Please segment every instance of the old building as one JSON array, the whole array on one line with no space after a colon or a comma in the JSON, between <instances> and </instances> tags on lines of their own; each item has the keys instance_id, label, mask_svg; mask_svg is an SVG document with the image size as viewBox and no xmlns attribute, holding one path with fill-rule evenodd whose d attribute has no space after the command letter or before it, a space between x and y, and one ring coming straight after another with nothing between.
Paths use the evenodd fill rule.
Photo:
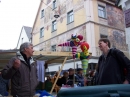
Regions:
<instances>
[{"instance_id":1,"label":"old building","mask_svg":"<svg viewBox=\"0 0 130 97\"><path fill-rule=\"evenodd\" d=\"M72 34L80 34L84 36L84 40L88 42L90 44L90 48L89 51L92 52L92 57L89 62L91 64L96 64L98 59L98 58L101 54L100 50L98 48L98 40L103 37L108 38L110 39L112 48L113 47L115 47L121 50L127 55L128 55L128 47L125 40L126 38L125 31L124 18L123 11L119 8L115 6L115 0L41 0L41 1L36 17L33 27L32 32L33 36L32 37L32 43L34 44L34 48L35 50L48 51L58 51L56 52L63 51L70 51L70 49L66 47L66 48L56 46L59 44L67 41L70 40ZM90 65L91 68L94 68L93 65ZM66 66L69 68L68 66L72 66L70 65ZM51 65L50 67L49 71L50 69L51 71ZM77 63L75 64L79 64L81 63ZM68 68L63 68L66 69Z\"/></svg>"},{"instance_id":2,"label":"old building","mask_svg":"<svg viewBox=\"0 0 130 97\"><path fill-rule=\"evenodd\" d=\"M20 45L25 42L31 42L32 40L32 35L31 34L32 28L27 26L23 26L21 30L17 44L17 47L15 48L19 49Z\"/></svg>"}]
</instances>

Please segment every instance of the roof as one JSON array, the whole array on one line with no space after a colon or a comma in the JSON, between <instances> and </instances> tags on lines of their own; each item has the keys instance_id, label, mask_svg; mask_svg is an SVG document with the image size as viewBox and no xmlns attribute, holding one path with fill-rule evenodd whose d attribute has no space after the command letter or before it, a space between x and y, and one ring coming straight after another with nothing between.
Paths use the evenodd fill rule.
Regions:
<instances>
[{"instance_id":1,"label":"roof","mask_svg":"<svg viewBox=\"0 0 130 97\"><path fill-rule=\"evenodd\" d=\"M31 37L31 35L32 27L23 26L23 28L24 28L26 33L28 37L29 40Z\"/></svg>"},{"instance_id":2,"label":"roof","mask_svg":"<svg viewBox=\"0 0 130 97\"><path fill-rule=\"evenodd\" d=\"M20 33L17 45L16 49L17 48L19 43L22 32L23 29L25 29L25 31L29 40L31 38L31 34L32 28L27 26L23 26Z\"/></svg>"}]
</instances>

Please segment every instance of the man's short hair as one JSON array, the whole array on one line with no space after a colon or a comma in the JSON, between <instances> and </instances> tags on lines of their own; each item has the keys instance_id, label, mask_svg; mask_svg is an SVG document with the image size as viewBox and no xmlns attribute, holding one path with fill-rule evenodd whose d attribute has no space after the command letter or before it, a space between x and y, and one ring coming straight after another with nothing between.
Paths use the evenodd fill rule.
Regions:
<instances>
[{"instance_id":1,"label":"man's short hair","mask_svg":"<svg viewBox=\"0 0 130 97\"><path fill-rule=\"evenodd\" d=\"M64 70L63 75L68 74L68 73L69 72L65 71Z\"/></svg>"},{"instance_id":2,"label":"man's short hair","mask_svg":"<svg viewBox=\"0 0 130 97\"><path fill-rule=\"evenodd\" d=\"M24 52L25 48L28 48L29 46L33 46L33 44L28 42L24 42L26 43L22 43L20 47L20 52Z\"/></svg>"},{"instance_id":3,"label":"man's short hair","mask_svg":"<svg viewBox=\"0 0 130 97\"><path fill-rule=\"evenodd\" d=\"M75 70L71 68L67 71L72 71Z\"/></svg>"},{"instance_id":4,"label":"man's short hair","mask_svg":"<svg viewBox=\"0 0 130 97\"><path fill-rule=\"evenodd\" d=\"M111 45L109 39L105 38L101 38L99 41L99 42L103 41L104 43L108 43L108 45L109 49Z\"/></svg>"}]
</instances>

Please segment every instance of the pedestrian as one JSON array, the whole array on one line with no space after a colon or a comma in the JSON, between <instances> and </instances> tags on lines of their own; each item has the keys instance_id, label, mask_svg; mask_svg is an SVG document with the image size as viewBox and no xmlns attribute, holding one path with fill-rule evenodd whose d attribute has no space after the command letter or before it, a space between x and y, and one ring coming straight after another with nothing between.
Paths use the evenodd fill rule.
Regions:
<instances>
[{"instance_id":1,"label":"pedestrian","mask_svg":"<svg viewBox=\"0 0 130 97\"><path fill-rule=\"evenodd\" d=\"M125 56L123 52L115 48L110 48L110 41L108 39L104 38L103 38L101 39L100 39L98 43L99 45L100 50L102 51L102 55L99 58L97 70L96 74L97 76L96 80L96 84L100 85L115 84L129 84L130 82L130 60ZM124 75L124 69L125 67L128 72L127 75Z\"/></svg>"},{"instance_id":2,"label":"pedestrian","mask_svg":"<svg viewBox=\"0 0 130 97\"><path fill-rule=\"evenodd\" d=\"M85 86L85 80L83 74L83 69L81 68L79 68L77 69L76 80L78 83L77 85L82 87Z\"/></svg>"},{"instance_id":3,"label":"pedestrian","mask_svg":"<svg viewBox=\"0 0 130 97\"><path fill-rule=\"evenodd\" d=\"M69 73L67 83L67 85L69 85L73 87L76 82L77 78L76 80L76 74L74 74L74 69L70 68L68 71ZM75 79L75 83L74 81Z\"/></svg>"},{"instance_id":4,"label":"pedestrian","mask_svg":"<svg viewBox=\"0 0 130 97\"><path fill-rule=\"evenodd\" d=\"M64 71L63 74L63 75L59 80L58 78L57 85L60 87L62 87L62 84L66 85L67 84L68 76L68 72Z\"/></svg>"},{"instance_id":5,"label":"pedestrian","mask_svg":"<svg viewBox=\"0 0 130 97\"><path fill-rule=\"evenodd\" d=\"M9 62L2 71L2 77L5 79L9 79L7 80L11 79L11 93L13 97L33 97L31 96L35 95L35 89L38 84L37 71L36 67L36 63L33 59L32 57L33 55L34 50L33 49L33 45L31 43L27 42L26 42L22 44L21 43L20 49L21 50L17 52L15 57L11 58Z\"/></svg>"}]
</instances>

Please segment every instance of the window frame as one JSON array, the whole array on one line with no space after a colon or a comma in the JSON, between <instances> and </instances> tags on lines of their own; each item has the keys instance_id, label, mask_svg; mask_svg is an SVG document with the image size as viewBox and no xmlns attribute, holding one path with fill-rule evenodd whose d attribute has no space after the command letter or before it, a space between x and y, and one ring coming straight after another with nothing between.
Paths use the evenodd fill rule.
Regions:
<instances>
[{"instance_id":1,"label":"window frame","mask_svg":"<svg viewBox=\"0 0 130 97\"><path fill-rule=\"evenodd\" d=\"M41 10L41 18L45 17L44 16L44 10L45 9Z\"/></svg>"},{"instance_id":2,"label":"window frame","mask_svg":"<svg viewBox=\"0 0 130 97\"><path fill-rule=\"evenodd\" d=\"M52 45L51 47L51 51L56 52L56 46L57 45ZM55 48L53 48L54 46Z\"/></svg>"},{"instance_id":3,"label":"window frame","mask_svg":"<svg viewBox=\"0 0 130 97\"><path fill-rule=\"evenodd\" d=\"M102 5L98 5L98 15L101 19L102 18L106 19L106 15L107 17L106 12L106 7ZM104 9L103 10L99 9L99 7ZM103 12L103 16L102 14ZM99 11L100 11L100 12L99 13Z\"/></svg>"},{"instance_id":4,"label":"window frame","mask_svg":"<svg viewBox=\"0 0 130 97\"><path fill-rule=\"evenodd\" d=\"M100 34L100 38L108 38L108 35L102 34ZM104 37L101 37L102 36Z\"/></svg>"},{"instance_id":5,"label":"window frame","mask_svg":"<svg viewBox=\"0 0 130 97\"><path fill-rule=\"evenodd\" d=\"M72 10L68 12L67 15L67 24L74 22L74 15L73 10Z\"/></svg>"},{"instance_id":6,"label":"window frame","mask_svg":"<svg viewBox=\"0 0 130 97\"><path fill-rule=\"evenodd\" d=\"M52 21L52 32L53 32L57 30L56 24L57 24L56 20Z\"/></svg>"},{"instance_id":7,"label":"window frame","mask_svg":"<svg viewBox=\"0 0 130 97\"><path fill-rule=\"evenodd\" d=\"M40 29L40 38L44 37L44 27L43 27L41 28ZM42 32L41 33L41 31L42 31Z\"/></svg>"},{"instance_id":8,"label":"window frame","mask_svg":"<svg viewBox=\"0 0 130 97\"><path fill-rule=\"evenodd\" d=\"M56 0L54 0L53 3L53 9L56 9L57 8L56 4Z\"/></svg>"}]
</instances>

